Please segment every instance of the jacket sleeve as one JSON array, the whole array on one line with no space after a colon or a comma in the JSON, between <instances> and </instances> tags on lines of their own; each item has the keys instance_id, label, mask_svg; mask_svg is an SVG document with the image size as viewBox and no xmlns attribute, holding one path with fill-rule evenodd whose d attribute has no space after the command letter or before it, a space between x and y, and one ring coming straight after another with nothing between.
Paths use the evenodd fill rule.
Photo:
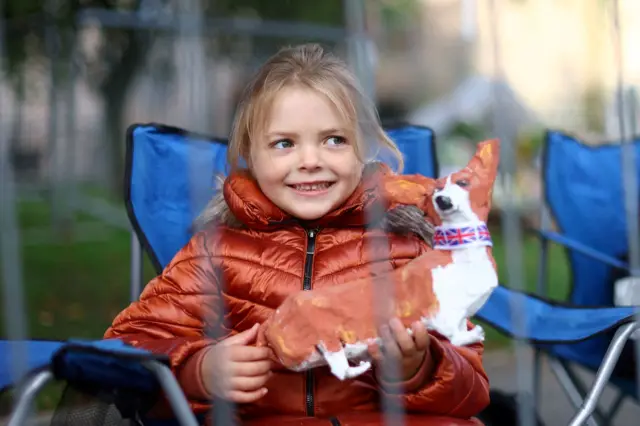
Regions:
<instances>
[{"instance_id":1,"label":"jacket sleeve","mask_svg":"<svg viewBox=\"0 0 640 426\"><path fill-rule=\"evenodd\" d=\"M418 411L460 418L470 418L480 413L489 403L489 381L482 365L483 344L479 343L465 347L456 347L450 344L447 340L436 334L431 334L431 341L429 350L432 361L431 368L426 361L413 378L406 382L398 383L391 383L379 380L381 391L396 404L402 406L408 411Z\"/></svg>"},{"instance_id":2,"label":"jacket sleeve","mask_svg":"<svg viewBox=\"0 0 640 426\"><path fill-rule=\"evenodd\" d=\"M104 338L118 338L130 344L153 352L167 355L170 360L170 366L191 403L193 408L197 410L198 401L205 403L208 396L204 389L200 375L200 363L207 349L227 334L220 324L221 312L220 286L210 257L206 247L206 237L204 233L199 233L180 251L160 275L147 284L139 300L134 302L119 314L105 334Z\"/></svg>"}]
</instances>

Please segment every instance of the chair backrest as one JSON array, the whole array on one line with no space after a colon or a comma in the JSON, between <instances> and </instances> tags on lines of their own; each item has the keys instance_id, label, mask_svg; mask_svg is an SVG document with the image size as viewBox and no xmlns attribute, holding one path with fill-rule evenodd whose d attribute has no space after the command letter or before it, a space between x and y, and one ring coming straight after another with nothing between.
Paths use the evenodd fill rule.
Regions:
<instances>
[{"instance_id":1,"label":"chair backrest","mask_svg":"<svg viewBox=\"0 0 640 426\"><path fill-rule=\"evenodd\" d=\"M227 173L226 153L227 149L227 140L195 134L179 128L157 124L135 124L128 128L125 179L125 202L128 215L134 230L158 273L190 239L193 221L213 195L216 187L214 176ZM433 131L426 127L402 124L386 128L388 134L398 145L405 157L405 174L421 174L431 177L437 176L439 172L435 150L435 140ZM389 157L382 153L380 160L391 162Z\"/></svg>"},{"instance_id":2,"label":"chair backrest","mask_svg":"<svg viewBox=\"0 0 640 426\"><path fill-rule=\"evenodd\" d=\"M560 131L548 131L545 140L542 169L545 200L560 232L564 235L608 255L618 257L625 255L628 249L625 209L623 177L621 171L623 148L620 144L588 145L574 137ZM570 251L568 253L573 279L573 285L570 296L570 302L577 305L598 306L613 305L613 290L606 285L613 272L611 267L582 254ZM636 176L640 176L640 168L637 160L640 155L640 138L633 141L633 150L636 156ZM640 200L637 193L635 200Z\"/></svg>"}]
</instances>

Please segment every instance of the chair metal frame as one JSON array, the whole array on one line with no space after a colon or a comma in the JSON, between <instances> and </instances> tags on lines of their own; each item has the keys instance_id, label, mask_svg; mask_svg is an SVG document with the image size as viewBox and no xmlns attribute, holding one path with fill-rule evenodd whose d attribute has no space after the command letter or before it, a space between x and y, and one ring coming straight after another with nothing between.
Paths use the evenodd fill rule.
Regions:
<instances>
[{"instance_id":1,"label":"chair metal frame","mask_svg":"<svg viewBox=\"0 0 640 426\"><path fill-rule=\"evenodd\" d=\"M188 402L171 370L165 365L160 362L153 360L142 361L142 365L150 371L156 378L164 391L178 421L181 426L198 426L198 422L190 407ZM16 399L16 404L10 416L7 426L21 426L25 425L30 413L30 409L38 393L50 382L55 378L53 372L49 369L44 369L36 373L26 380L23 386L21 386Z\"/></svg>"},{"instance_id":2,"label":"chair metal frame","mask_svg":"<svg viewBox=\"0 0 640 426\"><path fill-rule=\"evenodd\" d=\"M590 388L583 383L574 370L574 363L547 353L538 347L534 345L534 371L533 396L534 404L539 400L541 379L540 373L542 354L546 355L553 373L570 401L577 410L569 425L574 426L586 424L590 426L606 426L611 425L622 404L630 395L620 391L608 410L604 413L600 408L598 403L607 385L624 347L634 331L640 328L640 324L634 321L618 327L610 344L596 373L594 382ZM602 262L616 268L628 269L627 265L596 250L555 238L561 235L550 231L552 220L546 199L542 201L540 211L540 229L538 233L540 240L540 257L538 267L538 276L536 288L537 295L544 297L547 293L546 287L548 271L548 261L549 242L559 244L568 250L573 250L589 257L596 261Z\"/></svg>"}]
</instances>

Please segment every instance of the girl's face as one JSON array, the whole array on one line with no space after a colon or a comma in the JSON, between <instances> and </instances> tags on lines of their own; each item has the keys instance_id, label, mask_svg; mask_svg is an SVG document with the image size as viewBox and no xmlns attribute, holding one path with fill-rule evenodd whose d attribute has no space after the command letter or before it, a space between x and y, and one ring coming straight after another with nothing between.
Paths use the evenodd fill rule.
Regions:
<instances>
[{"instance_id":1,"label":"girl's face","mask_svg":"<svg viewBox=\"0 0 640 426\"><path fill-rule=\"evenodd\" d=\"M355 141L349 139L353 129L342 117L339 112L326 97L310 89L291 87L282 90L274 99L265 128L260 132L256 132L250 148L251 165L252 171L263 193L275 204L288 214L303 220L319 219L341 205L353 193L361 178L363 165L356 155Z\"/></svg>"}]
</instances>

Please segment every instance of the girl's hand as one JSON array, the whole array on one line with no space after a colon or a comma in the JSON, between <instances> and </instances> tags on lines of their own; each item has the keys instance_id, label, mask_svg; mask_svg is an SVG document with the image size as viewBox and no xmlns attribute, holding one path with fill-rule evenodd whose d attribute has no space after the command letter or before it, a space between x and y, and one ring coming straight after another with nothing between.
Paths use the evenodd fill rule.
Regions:
<instances>
[{"instance_id":1,"label":"girl's hand","mask_svg":"<svg viewBox=\"0 0 640 426\"><path fill-rule=\"evenodd\" d=\"M381 347L376 345L371 345L368 349L370 354L378 366L382 368L383 374L383 379L394 382L410 380L417 373L423 362L431 364L430 354L428 350L430 341L430 337L424 325L420 322L415 322L411 327L413 335L408 333L405 327L399 319L393 318L388 325L381 326L380 333L380 337L382 341ZM388 377L388 373L383 373L390 368L396 373L394 377ZM395 365L389 363L395 363Z\"/></svg>"},{"instance_id":2,"label":"girl's hand","mask_svg":"<svg viewBox=\"0 0 640 426\"><path fill-rule=\"evenodd\" d=\"M271 368L272 364L269 358L270 350L266 347L250 346L257 339L258 323L250 329L228 338L217 344L208 350L202 363L202 376L205 387L210 393L220 398L237 403L249 403L254 402L263 397L267 392L265 385L271 375Z\"/></svg>"}]
</instances>

